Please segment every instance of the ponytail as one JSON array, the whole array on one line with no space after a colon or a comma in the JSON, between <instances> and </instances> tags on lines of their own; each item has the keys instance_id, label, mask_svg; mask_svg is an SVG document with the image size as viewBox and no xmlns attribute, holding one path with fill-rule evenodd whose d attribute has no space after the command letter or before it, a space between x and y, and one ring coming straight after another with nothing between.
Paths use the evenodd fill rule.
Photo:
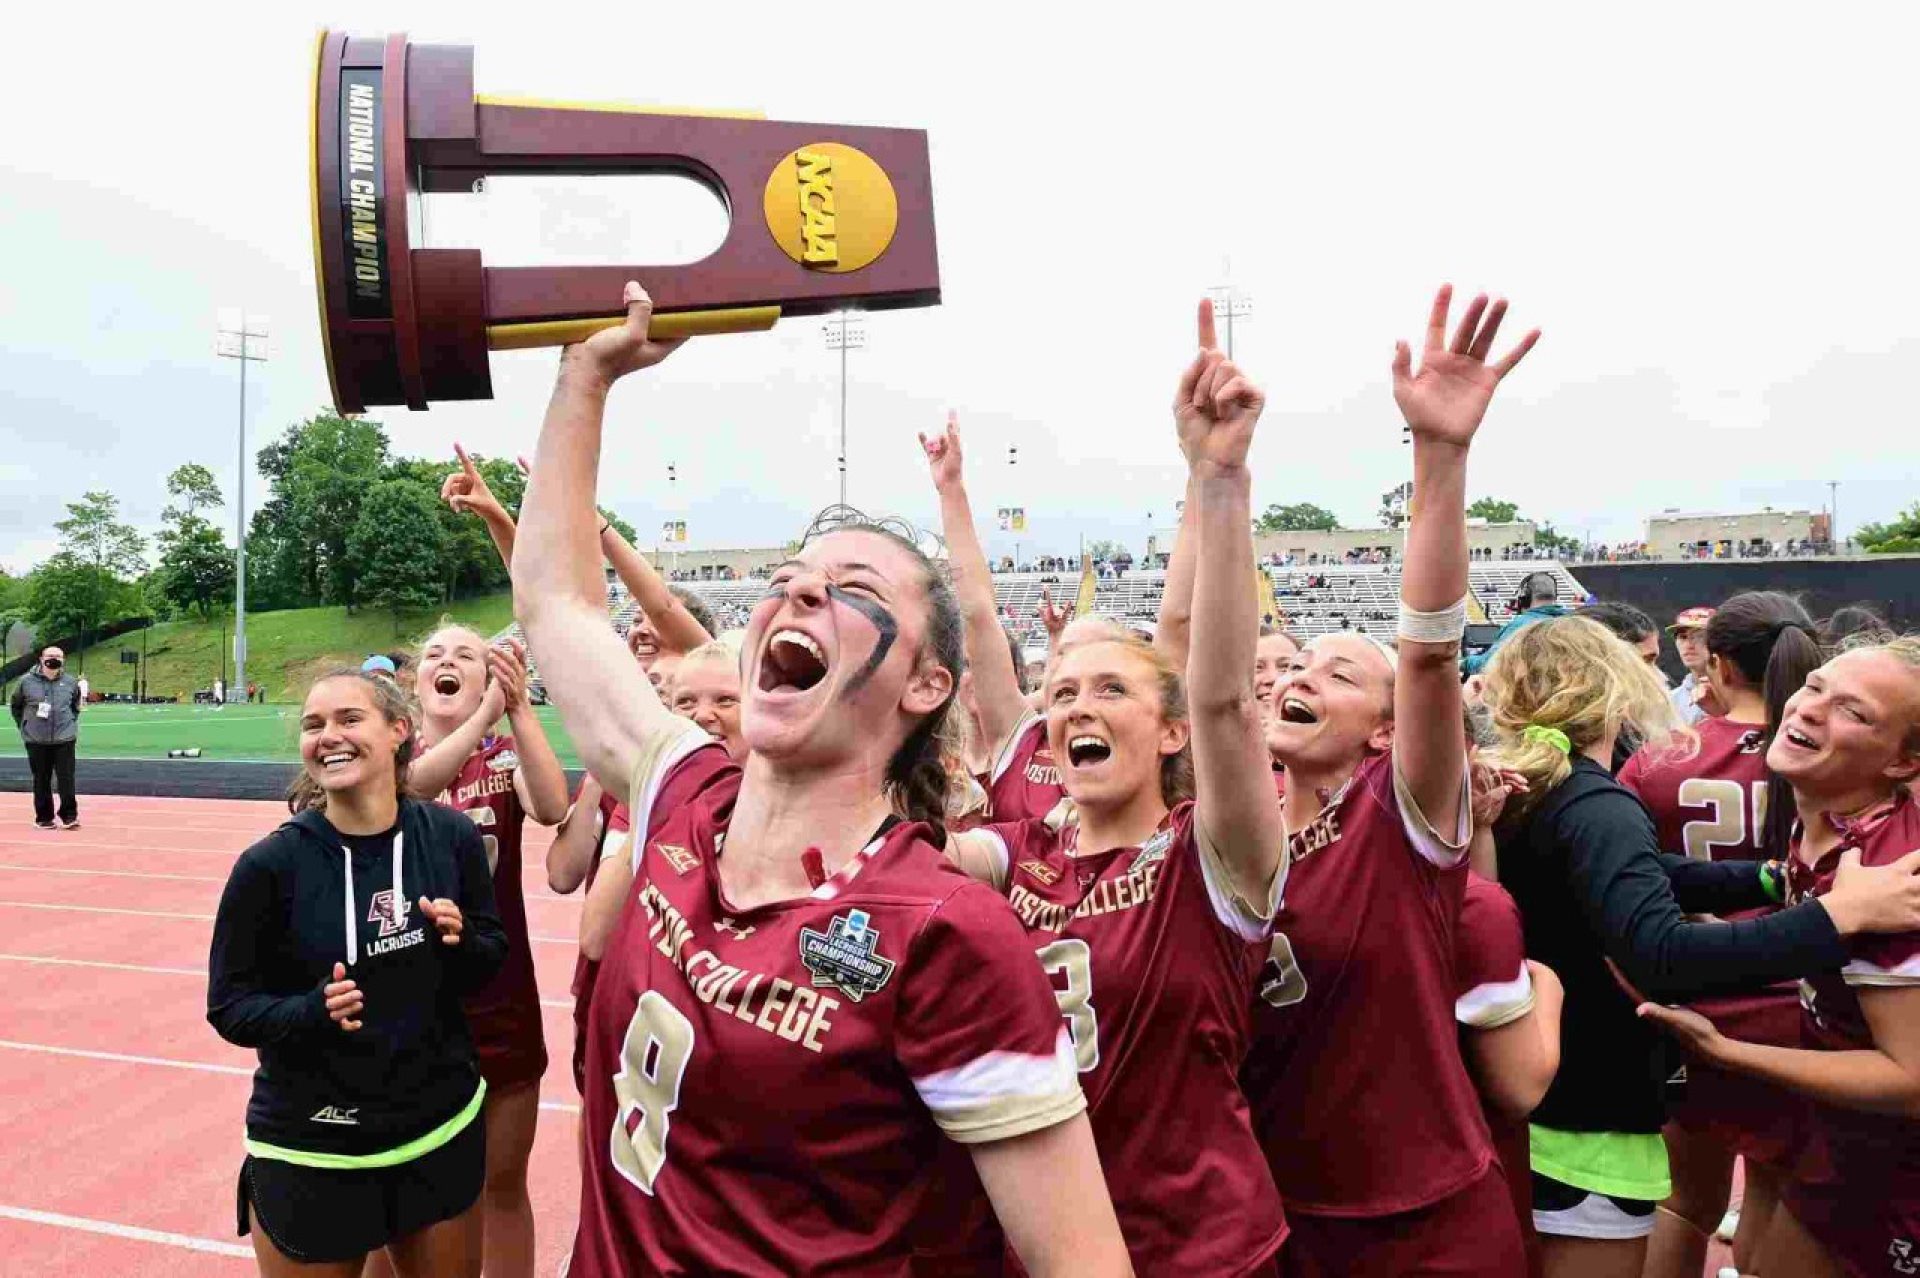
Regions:
<instances>
[{"instance_id":1,"label":"ponytail","mask_svg":"<svg viewBox=\"0 0 1920 1278\"><path fill-rule=\"evenodd\" d=\"M1708 651L1733 667L1747 683L1759 688L1765 705L1765 745L1770 746L1782 720L1786 702L1825 659L1812 618L1794 597L1780 592L1755 591L1734 595L1719 607L1708 624L1704 638ZM1784 857L1798 812L1790 783L1768 772L1766 817L1759 838L1764 855L1774 858Z\"/></svg>"}]
</instances>

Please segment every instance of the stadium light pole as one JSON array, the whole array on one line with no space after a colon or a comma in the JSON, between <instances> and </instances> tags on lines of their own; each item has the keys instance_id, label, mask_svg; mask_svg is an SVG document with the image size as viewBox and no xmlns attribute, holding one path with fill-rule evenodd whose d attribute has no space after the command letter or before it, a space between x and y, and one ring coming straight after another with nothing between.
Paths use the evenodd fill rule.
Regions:
<instances>
[{"instance_id":1,"label":"stadium light pole","mask_svg":"<svg viewBox=\"0 0 1920 1278\"><path fill-rule=\"evenodd\" d=\"M1216 320L1225 319L1226 356L1230 359L1234 358L1234 335L1236 318L1243 320L1251 318L1253 311L1253 299L1250 295L1228 284L1211 287L1208 292L1213 302Z\"/></svg>"},{"instance_id":2,"label":"stadium light pole","mask_svg":"<svg viewBox=\"0 0 1920 1278\"><path fill-rule=\"evenodd\" d=\"M234 628L234 677L224 690L226 700L230 700L235 687L244 691L246 650L245 625L245 475L247 467L246 429L246 375L248 362L263 362L268 358L267 343L268 330L265 317L254 317L257 328L249 326L244 310L224 313L219 317L216 338L216 356L236 359L240 364L235 528L236 532L236 598Z\"/></svg>"},{"instance_id":3,"label":"stadium light pole","mask_svg":"<svg viewBox=\"0 0 1920 1278\"><path fill-rule=\"evenodd\" d=\"M1830 492L1830 527L1829 532L1834 554L1841 555L1844 544L1841 538L1838 518L1837 497L1838 481L1828 481Z\"/></svg>"},{"instance_id":4,"label":"stadium light pole","mask_svg":"<svg viewBox=\"0 0 1920 1278\"><path fill-rule=\"evenodd\" d=\"M864 349L866 338L864 326L853 318L853 312L842 310L821 326L827 349L840 352L839 369L839 504L843 506L847 503L848 448L847 443L847 351L853 349Z\"/></svg>"}]
</instances>

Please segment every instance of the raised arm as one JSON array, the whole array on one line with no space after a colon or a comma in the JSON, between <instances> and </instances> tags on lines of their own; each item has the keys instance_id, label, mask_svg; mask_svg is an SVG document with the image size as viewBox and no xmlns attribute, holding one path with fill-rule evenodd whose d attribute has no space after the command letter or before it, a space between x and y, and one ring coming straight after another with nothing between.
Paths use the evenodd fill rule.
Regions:
<instances>
[{"instance_id":1,"label":"raised arm","mask_svg":"<svg viewBox=\"0 0 1920 1278\"><path fill-rule=\"evenodd\" d=\"M487 660L494 682L502 689L519 763L514 772L515 791L525 811L539 824L555 826L568 814L568 791L566 776L526 691L527 676L524 650L517 641L510 639L489 649Z\"/></svg>"},{"instance_id":2,"label":"raised arm","mask_svg":"<svg viewBox=\"0 0 1920 1278\"><path fill-rule=\"evenodd\" d=\"M1398 343L1392 369L1395 399L1413 436L1414 504L1402 571L1399 653L1395 684L1395 766L1429 827L1450 838L1458 826L1467 754L1462 732L1459 661L1468 586L1465 499L1467 453L1498 385L1539 339L1537 328L1496 363L1488 358L1508 304L1479 296L1467 307L1449 347L1445 338L1452 287L1443 285L1433 301L1420 369L1414 372L1408 343Z\"/></svg>"},{"instance_id":3,"label":"raised arm","mask_svg":"<svg viewBox=\"0 0 1920 1278\"><path fill-rule=\"evenodd\" d=\"M588 774L568 812L559 824L545 858L545 866L549 888L557 894L570 894L585 881L591 859L598 850L601 819L599 804L603 792L597 780Z\"/></svg>"},{"instance_id":4,"label":"raised arm","mask_svg":"<svg viewBox=\"0 0 1920 1278\"><path fill-rule=\"evenodd\" d=\"M1200 352L1182 375L1175 403L1176 426L1189 466L1190 511L1197 506L1192 645L1186 668L1199 828L1231 874L1242 900L1257 907L1269 907L1285 844L1252 676L1259 620L1253 577L1248 452L1266 397L1216 348L1211 303L1203 300L1199 310Z\"/></svg>"},{"instance_id":5,"label":"raised arm","mask_svg":"<svg viewBox=\"0 0 1920 1278\"><path fill-rule=\"evenodd\" d=\"M542 428L523 505L512 570L515 611L533 651L539 655L548 691L582 760L616 798L626 799L632 771L649 747L674 731L679 723L666 708L608 621L594 498L606 397L616 378L664 359L679 344L648 339L652 302L638 282L626 284L627 322L565 349Z\"/></svg>"},{"instance_id":6,"label":"raised arm","mask_svg":"<svg viewBox=\"0 0 1920 1278\"><path fill-rule=\"evenodd\" d=\"M962 452L955 414L950 411L944 432L930 440L924 433L919 436L939 499L942 526L955 593L965 624L966 652L983 729L991 749L997 752L1028 711L998 615L989 566L975 527L964 482Z\"/></svg>"},{"instance_id":7,"label":"raised arm","mask_svg":"<svg viewBox=\"0 0 1920 1278\"><path fill-rule=\"evenodd\" d=\"M1154 643L1177 669L1187 669L1191 630L1197 550L1195 484L1190 471L1186 486L1175 541L1169 560L1156 622ZM1176 403L1176 418L1182 406Z\"/></svg>"},{"instance_id":8,"label":"raised arm","mask_svg":"<svg viewBox=\"0 0 1920 1278\"><path fill-rule=\"evenodd\" d=\"M634 548L608 520L602 518L599 535L600 549L650 622L659 638L662 650L683 655L713 638L671 590L644 555Z\"/></svg>"},{"instance_id":9,"label":"raised arm","mask_svg":"<svg viewBox=\"0 0 1920 1278\"><path fill-rule=\"evenodd\" d=\"M442 484L441 497L456 513L472 513L482 520L503 564L511 567L515 536L515 525L512 517L491 490L484 477L461 445L456 442L455 450L461 469L448 475Z\"/></svg>"}]
</instances>

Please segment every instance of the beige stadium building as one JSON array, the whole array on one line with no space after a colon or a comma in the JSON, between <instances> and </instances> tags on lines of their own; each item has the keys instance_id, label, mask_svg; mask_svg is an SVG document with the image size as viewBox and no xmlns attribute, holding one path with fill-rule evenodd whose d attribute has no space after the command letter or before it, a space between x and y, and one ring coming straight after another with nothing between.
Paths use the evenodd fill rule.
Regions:
<instances>
[{"instance_id":1,"label":"beige stadium building","mask_svg":"<svg viewBox=\"0 0 1920 1278\"><path fill-rule=\"evenodd\" d=\"M1255 534L1256 554L1263 563L1290 557L1295 565L1317 562L1343 562L1350 553L1359 558L1378 551L1396 563L1404 556L1405 528L1376 527L1372 528L1291 531ZM1534 522L1490 523L1482 519L1468 519L1468 545L1476 559L1532 558L1536 529Z\"/></svg>"},{"instance_id":2,"label":"beige stadium building","mask_svg":"<svg viewBox=\"0 0 1920 1278\"><path fill-rule=\"evenodd\" d=\"M1646 526L1646 551L1655 558L1727 558L1784 553L1803 542L1823 545L1830 540L1830 520L1824 512L1764 510L1755 513L1686 513L1673 509L1648 518Z\"/></svg>"}]
</instances>

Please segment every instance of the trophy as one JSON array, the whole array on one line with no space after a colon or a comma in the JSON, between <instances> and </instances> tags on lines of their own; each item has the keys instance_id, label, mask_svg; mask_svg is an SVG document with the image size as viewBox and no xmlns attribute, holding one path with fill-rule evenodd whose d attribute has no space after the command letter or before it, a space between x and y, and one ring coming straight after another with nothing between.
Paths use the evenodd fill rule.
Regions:
<instances>
[{"instance_id":1,"label":"trophy","mask_svg":"<svg viewBox=\"0 0 1920 1278\"><path fill-rule=\"evenodd\" d=\"M700 112L475 96L471 47L408 43L403 34L370 39L323 31L317 42L311 124L313 231L321 327L334 402L343 414L372 406L491 398L488 351L567 344L625 320L621 289L627 279L643 279L655 305L649 332L661 338L768 329L782 316L934 305L940 298L926 134L919 130L770 121L745 112ZM474 191L490 173L575 175L672 173L694 178L716 193L730 216L725 240L709 257L686 265L485 267L478 250L415 246L410 221L421 194Z\"/></svg>"}]
</instances>

